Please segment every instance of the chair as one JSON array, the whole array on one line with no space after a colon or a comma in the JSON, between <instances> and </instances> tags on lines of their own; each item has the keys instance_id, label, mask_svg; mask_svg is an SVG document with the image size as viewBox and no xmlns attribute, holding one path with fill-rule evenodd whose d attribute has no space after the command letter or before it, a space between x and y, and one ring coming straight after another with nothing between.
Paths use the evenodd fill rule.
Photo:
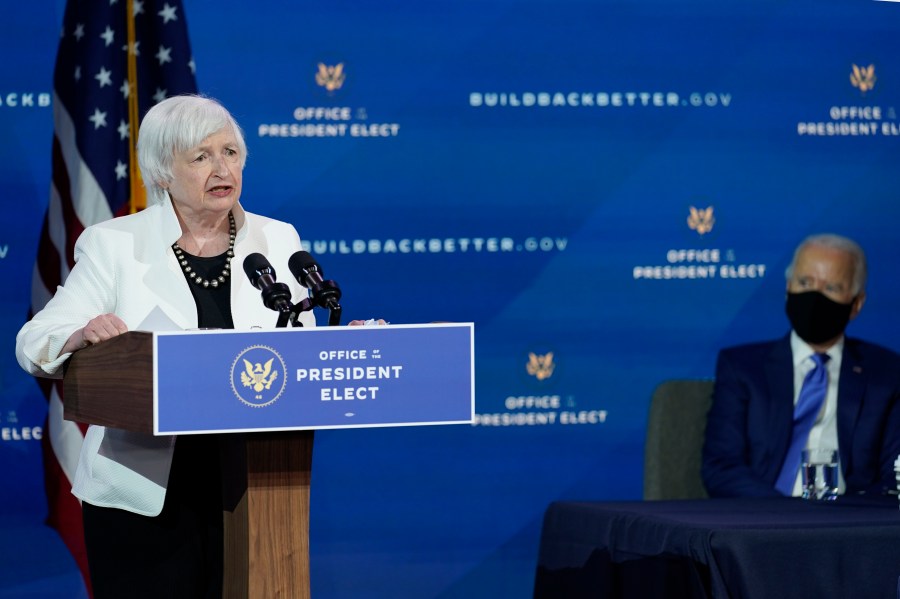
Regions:
<instances>
[{"instance_id":1,"label":"chair","mask_svg":"<svg viewBox=\"0 0 900 599\"><path fill-rule=\"evenodd\" d=\"M644 462L644 500L675 499L696 499L709 497L701 480L701 458L707 415L712 402L713 380L672 380L661 383L654 391L649 411Z\"/></svg>"}]
</instances>

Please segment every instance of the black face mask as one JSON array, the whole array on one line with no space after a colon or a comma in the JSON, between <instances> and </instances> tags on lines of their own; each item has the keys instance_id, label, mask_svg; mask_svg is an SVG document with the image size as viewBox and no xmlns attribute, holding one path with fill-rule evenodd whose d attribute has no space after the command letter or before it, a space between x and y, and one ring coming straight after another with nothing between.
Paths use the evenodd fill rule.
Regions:
<instances>
[{"instance_id":1,"label":"black face mask","mask_svg":"<svg viewBox=\"0 0 900 599\"><path fill-rule=\"evenodd\" d=\"M818 291L809 291L800 293L787 293L786 311L794 331L806 342L812 344L819 344L833 339L841 335L849 322L853 303L845 304L838 303L830 299Z\"/></svg>"}]
</instances>

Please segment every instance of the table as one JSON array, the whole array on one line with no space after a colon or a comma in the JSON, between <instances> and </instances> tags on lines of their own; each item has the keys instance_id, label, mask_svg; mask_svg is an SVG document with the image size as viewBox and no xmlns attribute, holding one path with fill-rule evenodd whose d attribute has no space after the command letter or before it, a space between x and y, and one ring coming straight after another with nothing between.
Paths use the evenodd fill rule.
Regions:
<instances>
[{"instance_id":1,"label":"table","mask_svg":"<svg viewBox=\"0 0 900 599\"><path fill-rule=\"evenodd\" d=\"M897 597L900 572L900 512L896 496L882 498L842 497L833 502L818 502L792 498L752 499L718 499L609 503L605 502L555 502L545 512L534 591L535 599L594 597L654 598L709 597L718 599L835 598Z\"/></svg>"}]
</instances>

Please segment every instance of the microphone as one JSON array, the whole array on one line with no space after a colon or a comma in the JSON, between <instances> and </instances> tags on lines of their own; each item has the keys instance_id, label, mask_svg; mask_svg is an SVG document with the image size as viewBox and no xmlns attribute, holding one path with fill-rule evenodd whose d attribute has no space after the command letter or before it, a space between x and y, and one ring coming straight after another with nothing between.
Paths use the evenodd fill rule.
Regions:
<instances>
[{"instance_id":1,"label":"microphone","mask_svg":"<svg viewBox=\"0 0 900 599\"><path fill-rule=\"evenodd\" d=\"M302 286L310 290L311 299L321 307L331 310L341 310L339 303L341 296L341 290L334 281L323 280L323 269L307 251L298 251L291 256L288 263L289 269L293 275Z\"/></svg>"},{"instance_id":2,"label":"microphone","mask_svg":"<svg viewBox=\"0 0 900 599\"><path fill-rule=\"evenodd\" d=\"M247 256L243 263L243 268L252 285L261 291L264 304L269 309L280 312L288 312L292 309L290 288L286 284L276 282L276 272L267 259L261 253L252 253Z\"/></svg>"}]
</instances>

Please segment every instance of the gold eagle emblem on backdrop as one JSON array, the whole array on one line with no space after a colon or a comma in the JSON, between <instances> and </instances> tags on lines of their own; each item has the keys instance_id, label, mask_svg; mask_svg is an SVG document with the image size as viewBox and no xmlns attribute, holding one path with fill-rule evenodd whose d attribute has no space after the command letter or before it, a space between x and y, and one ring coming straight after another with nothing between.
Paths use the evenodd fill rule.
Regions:
<instances>
[{"instance_id":1,"label":"gold eagle emblem on backdrop","mask_svg":"<svg viewBox=\"0 0 900 599\"><path fill-rule=\"evenodd\" d=\"M254 364L244 358L245 369L241 374L241 382L246 387L252 387L254 391L258 393L264 389L270 389L278 374L277 370L272 372L272 364L275 358L271 358L263 364L259 363Z\"/></svg>"},{"instance_id":2,"label":"gold eagle emblem on backdrop","mask_svg":"<svg viewBox=\"0 0 900 599\"><path fill-rule=\"evenodd\" d=\"M871 64L867 67L860 67L853 63L850 79L852 85L860 90L861 93L864 94L874 88L876 80L874 69L874 64Z\"/></svg>"},{"instance_id":3,"label":"gold eagle emblem on backdrop","mask_svg":"<svg viewBox=\"0 0 900 599\"><path fill-rule=\"evenodd\" d=\"M530 351L529 356L529 360L526 366L527 374L534 376L540 381L551 377L555 368L553 361L554 356L553 351L543 355L538 355Z\"/></svg>"},{"instance_id":4,"label":"gold eagle emblem on backdrop","mask_svg":"<svg viewBox=\"0 0 900 599\"><path fill-rule=\"evenodd\" d=\"M712 205L704 209L699 209L690 205L689 214L687 221L688 226L702 236L703 235L712 231L715 220Z\"/></svg>"},{"instance_id":5,"label":"gold eagle emblem on backdrop","mask_svg":"<svg viewBox=\"0 0 900 599\"><path fill-rule=\"evenodd\" d=\"M315 77L316 83L320 86L325 88L329 93L341 88L345 80L344 63L339 63L333 66L329 66L322 63L318 63L318 71Z\"/></svg>"}]
</instances>

